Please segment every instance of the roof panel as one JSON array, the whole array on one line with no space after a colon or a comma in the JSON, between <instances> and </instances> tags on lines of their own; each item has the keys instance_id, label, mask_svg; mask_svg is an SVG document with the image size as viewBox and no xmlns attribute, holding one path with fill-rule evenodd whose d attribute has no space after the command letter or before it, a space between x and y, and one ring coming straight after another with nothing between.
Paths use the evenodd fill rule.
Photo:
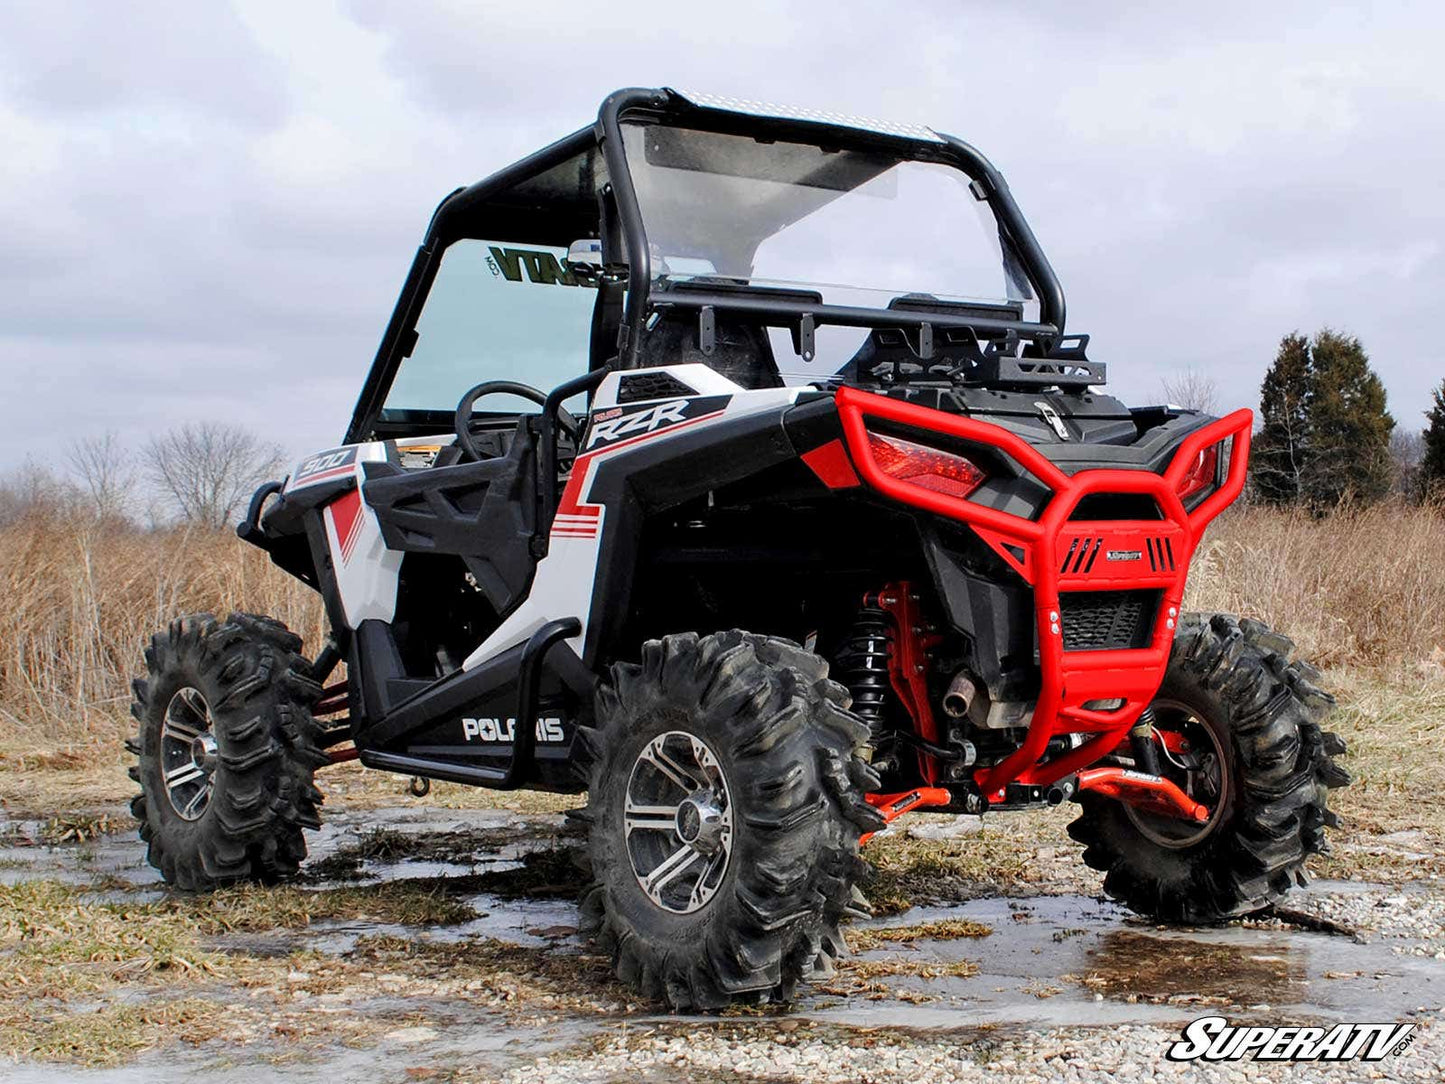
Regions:
<instances>
[{"instance_id":1,"label":"roof panel","mask_svg":"<svg viewBox=\"0 0 1445 1084\"><path fill-rule=\"evenodd\" d=\"M762 101L736 98L683 90L672 91L696 106L755 116L826 124L853 128L893 136L938 143L945 142L938 134L926 126L899 123L848 114L781 105Z\"/></svg>"}]
</instances>

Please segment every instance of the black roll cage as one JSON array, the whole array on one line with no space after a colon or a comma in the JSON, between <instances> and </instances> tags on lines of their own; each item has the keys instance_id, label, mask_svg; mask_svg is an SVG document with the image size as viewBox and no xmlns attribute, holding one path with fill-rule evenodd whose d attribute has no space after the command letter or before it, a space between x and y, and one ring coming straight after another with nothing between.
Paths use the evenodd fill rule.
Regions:
<instances>
[{"instance_id":1,"label":"black roll cage","mask_svg":"<svg viewBox=\"0 0 1445 1084\"><path fill-rule=\"evenodd\" d=\"M999 171L976 149L955 137L936 132L941 143L823 120L758 115L698 104L670 89L626 88L603 100L597 121L467 187L456 189L439 204L416 254L359 397L343 442L354 443L372 438L387 390L416 339L415 324L438 268L442 252L456 235L457 222L504 192L589 151L601 151L629 262L624 311L613 368L637 368L644 328L651 312L665 308L693 309L705 320L718 308L746 314L770 326L790 328L801 353L811 341L814 327L824 324L897 329L910 334L924 359L930 356L934 329L960 329L976 334L1013 334L1032 341L1034 356L1082 358L1082 349L1064 345L1066 305L1062 286ZM952 165L970 177L988 203L1039 296L1039 321L1012 318L1005 307L935 305L882 309L823 304L810 298L758 291L696 288L654 294L647 237L622 138L622 123L631 120L674 123L720 133L819 142L850 148L883 150L907 159Z\"/></svg>"}]
</instances>

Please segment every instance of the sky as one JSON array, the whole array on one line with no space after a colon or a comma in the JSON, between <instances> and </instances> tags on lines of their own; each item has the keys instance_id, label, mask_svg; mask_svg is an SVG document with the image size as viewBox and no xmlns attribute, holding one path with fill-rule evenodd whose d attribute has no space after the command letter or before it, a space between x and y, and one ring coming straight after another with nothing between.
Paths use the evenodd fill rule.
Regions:
<instances>
[{"instance_id":1,"label":"sky","mask_svg":"<svg viewBox=\"0 0 1445 1084\"><path fill-rule=\"evenodd\" d=\"M696 4L354 0L107 2L11 0L0 8L0 366L9 407L0 438L0 472L30 457L63 465L65 442L110 431L132 448L173 425L210 419L240 424L300 455L338 441L429 214L442 196L595 119L598 102L617 86L671 86L925 124L973 142L1002 170L1065 286L1071 331L1091 334L1090 356L1109 365L1111 391L1133 404L1159 401L1163 378L1193 368L1216 380L1222 407L1251 406L1281 335L1331 326L1362 338L1402 426L1419 429L1430 389L1445 376L1445 354L1434 333L1445 290L1445 90L1437 55L1445 34L1445 8L1437 4L1205 4L824 2Z\"/></svg>"}]
</instances>

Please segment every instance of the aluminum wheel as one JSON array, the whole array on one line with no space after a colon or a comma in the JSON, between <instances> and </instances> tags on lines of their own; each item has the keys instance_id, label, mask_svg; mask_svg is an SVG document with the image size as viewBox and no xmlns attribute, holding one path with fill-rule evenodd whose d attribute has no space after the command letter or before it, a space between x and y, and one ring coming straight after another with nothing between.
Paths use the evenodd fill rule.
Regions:
<instances>
[{"instance_id":1,"label":"aluminum wheel","mask_svg":"<svg viewBox=\"0 0 1445 1084\"><path fill-rule=\"evenodd\" d=\"M700 909L715 895L726 874L733 842L733 813L728 786L718 758L706 743L683 731L668 731L652 739L638 754L629 777L625 799L624 819L627 849L635 877L645 893L658 907L682 915Z\"/></svg>"},{"instance_id":2,"label":"aluminum wheel","mask_svg":"<svg viewBox=\"0 0 1445 1084\"><path fill-rule=\"evenodd\" d=\"M166 709L161 728L161 764L166 792L172 809L183 819L193 821L201 818L210 803L218 757L218 750L210 707L204 695L194 687L187 686L179 689L172 697Z\"/></svg>"}]
</instances>

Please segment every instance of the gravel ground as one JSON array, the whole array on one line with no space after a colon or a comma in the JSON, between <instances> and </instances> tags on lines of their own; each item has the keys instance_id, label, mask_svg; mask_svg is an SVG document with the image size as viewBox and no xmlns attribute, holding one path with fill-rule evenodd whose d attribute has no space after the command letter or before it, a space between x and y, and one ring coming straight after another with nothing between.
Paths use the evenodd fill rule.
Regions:
<instances>
[{"instance_id":1,"label":"gravel ground","mask_svg":"<svg viewBox=\"0 0 1445 1084\"><path fill-rule=\"evenodd\" d=\"M1301 896L1292 908L1355 932L1358 939L1386 942L1394 953L1445 960L1445 892L1436 880L1408 887L1366 886L1326 894Z\"/></svg>"},{"instance_id":2,"label":"gravel ground","mask_svg":"<svg viewBox=\"0 0 1445 1084\"><path fill-rule=\"evenodd\" d=\"M1159 1081L1244 1082L1285 1080L1433 1082L1445 1079L1445 1042L1439 1029L1418 1026L1409 1050L1376 1063L1314 1064L1306 1066L1274 1063L1172 1063L1162 1057L1180 1033L1153 1026L1126 1025L1105 1029L1059 1029L1011 1037L975 1034L929 1037L871 1032L840 1032L814 1036L806 1027L790 1033L763 1035L726 1027L688 1031L674 1027L650 1033L633 1029L605 1040L586 1053L543 1059L502 1076L504 1084L628 1081L634 1084L667 1081L806 1081L810 1084L854 1084L922 1082L929 1084L1006 1080L1013 1084L1041 1084L1045 1082Z\"/></svg>"}]
</instances>

